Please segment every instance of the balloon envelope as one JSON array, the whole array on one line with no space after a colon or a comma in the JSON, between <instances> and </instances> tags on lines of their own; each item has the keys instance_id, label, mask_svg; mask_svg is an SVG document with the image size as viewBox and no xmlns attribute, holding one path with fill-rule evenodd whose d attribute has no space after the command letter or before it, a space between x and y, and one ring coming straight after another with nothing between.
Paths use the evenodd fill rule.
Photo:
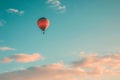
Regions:
<instances>
[{"instance_id":1,"label":"balloon envelope","mask_svg":"<svg viewBox=\"0 0 120 80\"><path fill-rule=\"evenodd\" d=\"M48 19L44 17L40 18L37 22L38 27L43 31L44 31L48 28L50 23Z\"/></svg>"}]
</instances>

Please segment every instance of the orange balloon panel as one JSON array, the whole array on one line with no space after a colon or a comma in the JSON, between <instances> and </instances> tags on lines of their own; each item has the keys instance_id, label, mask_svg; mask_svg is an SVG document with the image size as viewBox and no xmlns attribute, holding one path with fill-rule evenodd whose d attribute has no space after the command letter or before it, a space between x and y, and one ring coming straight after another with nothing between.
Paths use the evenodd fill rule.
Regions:
<instances>
[{"instance_id":1,"label":"orange balloon panel","mask_svg":"<svg viewBox=\"0 0 120 80\"><path fill-rule=\"evenodd\" d=\"M44 30L48 28L49 24L50 24L48 19L44 18L40 18L37 23L39 28L44 31Z\"/></svg>"}]
</instances>

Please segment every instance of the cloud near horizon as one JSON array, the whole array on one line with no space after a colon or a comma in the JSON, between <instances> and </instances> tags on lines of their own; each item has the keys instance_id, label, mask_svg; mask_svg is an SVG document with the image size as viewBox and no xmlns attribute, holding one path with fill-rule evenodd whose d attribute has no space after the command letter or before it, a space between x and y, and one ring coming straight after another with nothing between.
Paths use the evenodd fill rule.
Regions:
<instances>
[{"instance_id":1,"label":"cloud near horizon","mask_svg":"<svg viewBox=\"0 0 120 80\"><path fill-rule=\"evenodd\" d=\"M45 59L38 53L28 54L20 53L22 54L16 54L9 57L3 58L4 59L0 60L0 63L9 63L14 61L20 63L26 63L33 62L37 61L41 59L41 60Z\"/></svg>"},{"instance_id":2,"label":"cloud near horizon","mask_svg":"<svg viewBox=\"0 0 120 80\"><path fill-rule=\"evenodd\" d=\"M60 63L48 64L41 66L33 67L23 70L22 70L11 72L0 74L0 80L41 80L39 79L44 80L49 80L47 79L52 80L86 80L90 79L94 80L106 80L106 76L108 76L108 80L110 78L116 79L115 78L120 76L120 54L112 54L114 55L97 56L88 56L85 58L84 59L73 62L72 64L66 65L64 63ZM104 78L105 76L105 79Z\"/></svg>"},{"instance_id":3,"label":"cloud near horizon","mask_svg":"<svg viewBox=\"0 0 120 80\"><path fill-rule=\"evenodd\" d=\"M12 13L22 15L24 14L24 11L13 8L10 8L6 10L8 13Z\"/></svg>"}]
</instances>

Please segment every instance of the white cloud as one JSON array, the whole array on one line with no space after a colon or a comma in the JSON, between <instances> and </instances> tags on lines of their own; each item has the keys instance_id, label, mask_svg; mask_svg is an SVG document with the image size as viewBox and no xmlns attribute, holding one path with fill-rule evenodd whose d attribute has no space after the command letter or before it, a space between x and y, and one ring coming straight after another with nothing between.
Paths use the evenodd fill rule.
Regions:
<instances>
[{"instance_id":1,"label":"white cloud","mask_svg":"<svg viewBox=\"0 0 120 80\"><path fill-rule=\"evenodd\" d=\"M11 8L7 9L8 14L9 13L12 13L22 15L24 14L24 11L12 8Z\"/></svg>"},{"instance_id":2,"label":"white cloud","mask_svg":"<svg viewBox=\"0 0 120 80\"><path fill-rule=\"evenodd\" d=\"M14 48L6 47L0 47L0 51L4 51L15 50Z\"/></svg>"},{"instance_id":3,"label":"white cloud","mask_svg":"<svg viewBox=\"0 0 120 80\"><path fill-rule=\"evenodd\" d=\"M25 63L34 62L41 59L41 60L45 59L38 53L28 54L21 53L21 54L12 55L12 56L4 58L0 61L2 63L9 63L13 61L21 63Z\"/></svg>"},{"instance_id":4,"label":"white cloud","mask_svg":"<svg viewBox=\"0 0 120 80\"><path fill-rule=\"evenodd\" d=\"M50 6L54 7L55 8L61 12L65 11L66 10L66 6L61 3L60 0L47 0L47 3L51 5Z\"/></svg>"},{"instance_id":5,"label":"white cloud","mask_svg":"<svg viewBox=\"0 0 120 80\"><path fill-rule=\"evenodd\" d=\"M66 9L66 6L59 6L58 8L59 10L63 10Z\"/></svg>"}]
</instances>

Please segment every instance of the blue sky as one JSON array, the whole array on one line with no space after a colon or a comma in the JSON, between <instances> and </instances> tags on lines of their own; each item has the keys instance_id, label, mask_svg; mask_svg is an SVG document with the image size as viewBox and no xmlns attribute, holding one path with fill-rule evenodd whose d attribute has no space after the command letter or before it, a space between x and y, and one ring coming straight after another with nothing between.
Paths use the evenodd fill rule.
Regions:
<instances>
[{"instance_id":1,"label":"blue sky","mask_svg":"<svg viewBox=\"0 0 120 80\"><path fill-rule=\"evenodd\" d=\"M80 52L81 53L87 56L89 55L87 54L96 54L101 56L115 54L113 53L119 52L120 46L120 42L119 44L120 39L119 34L120 36L120 14L120 1L118 0L28 0L30 1L23 0L17 1L19 0L10 0L12 1L6 0L0 0L0 6L1 4L0 11L0 59L2 63L0 63L0 73L3 73L11 71L18 70L22 68L27 68L37 66L48 65L53 63L64 62L66 65L82 59ZM37 25L37 20L41 17L47 17L50 21L50 25L48 29L46 31L45 35L43 35L41 30L39 29ZM25 62L17 60L19 55L21 59L21 54L24 54L25 58L31 59L30 56L32 57L35 53L39 54L39 58L44 57L44 59L42 60L34 59L36 60ZM7 63L5 58L8 58ZM24 59L23 56L22 59Z\"/></svg>"}]
</instances>

